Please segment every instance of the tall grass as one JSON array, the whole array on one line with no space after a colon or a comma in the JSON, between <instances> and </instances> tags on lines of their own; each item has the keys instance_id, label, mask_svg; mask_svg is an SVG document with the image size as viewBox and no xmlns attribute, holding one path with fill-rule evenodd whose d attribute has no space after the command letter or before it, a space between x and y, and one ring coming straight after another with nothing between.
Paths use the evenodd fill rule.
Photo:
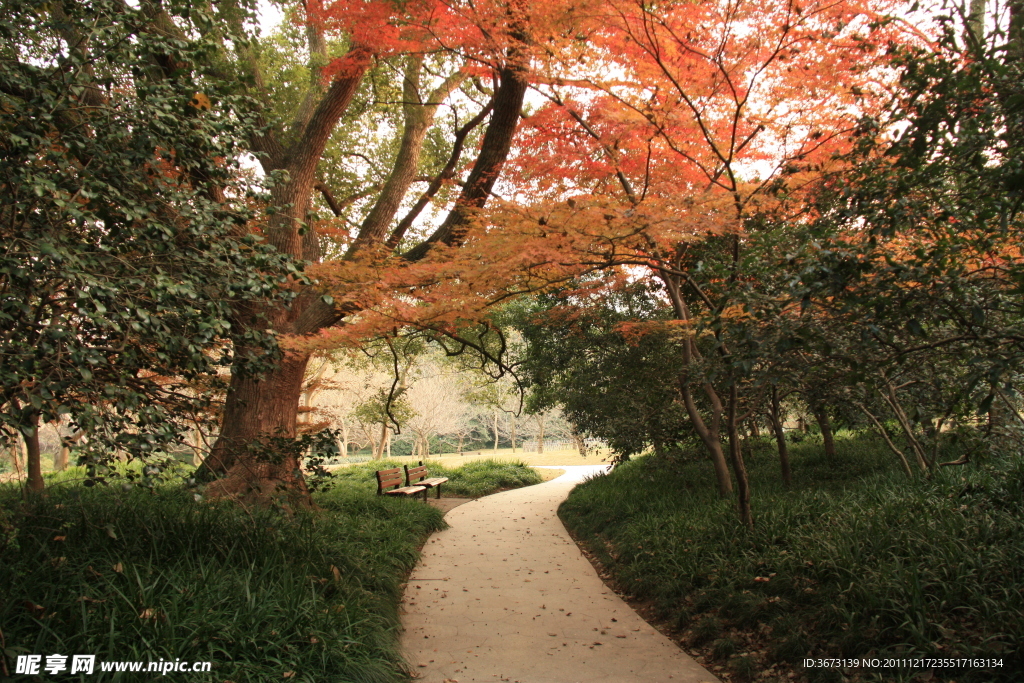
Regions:
<instances>
[{"instance_id":1,"label":"tall grass","mask_svg":"<svg viewBox=\"0 0 1024 683\"><path fill-rule=\"evenodd\" d=\"M479 497L507 489L517 488L541 483L542 478L535 470L520 461L504 461L489 459L471 461L457 467L446 467L429 459L424 461L431 476L449 477L449 481L441 485L442 496L465 497ZM340 486L354 486L364 490L376 490L375 471L410 464L392 460L379 460L339 468L333 471Z\"/></svg>"},{"instance_id":2,"label":"tall grass","mask_svg":"<svg viewBox=\"0 0 1024 683\"><path fill-rule=\"evenodd\" d=\"M783 489L770 448L750 459L756 529L750 533L740 526L731 502L717 499L708 466L704 462L671 463L648 456L579 486L559 510L564 521L610 568L618 582L639 598L653 602L661 617L674 624L686 644L699 648L742 681L757 672L795 668L806 680L842 680L839 671L799 668L804 657L1001 658L1004 667L939 670L940 678L960 683L1021 680L1024 675L1024 462L1018 459L939 471L931 481L920 478L910 482L895 468L883 446L863 436L840 441L837 461L829 462L813 440L792 446L794 488ZM889 681L912 680L913 668L876 670L857 669L845 672L850 677Z\"/></svg>"},{"instance_id":3,"label":"tall grass","mask_svg":"<svg viewBox=\"0 0 1024 683\"><path fill-rule=\"evenodd\" d=\"M396 642L401 581L416 561L418 545L426 534L443 526L440 512L417 501L387 499L343 488L318 497L322 512L288 517L270 511L248 510L226 503L197 502L188 490L167 486L153 492L138 489L59 487L22 505L11 488L2 492L7 521L0 519L0 620L10 672L17 654L96 654L98 660L163 660L212 661L210 674L187 674L189 681L354 681L379 682L407 680ZM159 674L97 673L80 680L157 680Z\"/></svg>"}]
</instances>

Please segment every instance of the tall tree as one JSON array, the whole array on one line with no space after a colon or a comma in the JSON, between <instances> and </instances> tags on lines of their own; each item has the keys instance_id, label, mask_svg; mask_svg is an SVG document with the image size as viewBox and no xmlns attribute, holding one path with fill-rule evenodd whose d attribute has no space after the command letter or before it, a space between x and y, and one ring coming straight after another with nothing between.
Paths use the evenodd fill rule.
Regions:
<instances>
[{"instance_id":1,"label":"tall tree","mask_svg":"<svg viewBox=\"0 0 1024 683\"><path fill-rule=\"evenodd\" d=\"M148 4L135 8L117 2L91 1L66 3L4 2L0 26L0 242L0 375L0 429L7 440L19 432L27 442L29 489L42 489L38 425L67 415L76 433L87 433L92 456L100 460L119 450L142 457L180 438L179 417L203 410L210 395L193 389L216 378L217 366L233 357L227 341L237 308L276 299L285 275L299 275L295 265L262 242L251 206L259 189L238 165L243 139L255 130L250 104L192 65L203 62L208 46L195 36L209 18L203 9L169 2L158 16ZM264 356L274 353L274 338L251 329L245 347ZM162 25L172 17L194 37L174 41Z\"/></svg>"},{"instance_id":2,"label":"tall tree","mask_svg":"<svg viewBox=\"0 0 1024 683\"><path fill-rule=\"evenodd\" d=\"M363 3L306 4L305 15L310 81L289 121L271 121L250 140L265 173L279 175L284 179L273 187L274 205L287 208L270 215L264 234L280 252L318 264L311 270L325 284L340 284L330 296L320 287L302 287L290 306L243 308L238 312L244 328L271 329L278 335L302 339L336 325L373 303L377 288L366 283L410 237L411 217L396 221L398 209L417 174L419 157L438 106L466 77L465 73L452 74L430 89L420 82L428 54L442 52L464 63L471 62L474 81L492 94L490 101L456 132L450 160L424 193L427 199L457 170L467 132L485 118L487 122L476 157L449 214L434 231L401 253L401 262L446 261L446 251L464 244L471 211L486 202L511 147L527 87L530 47L542 43L547 33L534 31L535 14L547 13L541 26L558 12L515 1L456 8L435 2L395 3L379 1ZM405 60L402 94L402 133L387 179L340 258L325 258L325 240L309 217L314 190L338 209L329 189L318 181L321 163L331 138L373 65L387 59ZM289 458L273 462L253 456L252 445L272 434L293 435L302 374L309 357L309 348L298 344L270 372L254 373L236 365L227 397L221 432L206 465L223 477L209 486L210 495L266 498L286 489L294 502L303 505L306 491L296 462ZM236 26L232 33L237 49L237 64L251 93L258 99L270 99L260 66L259 45ZM344 54L331 60L328 39L333 35L344 47Z\"/></svg>"}]
</instances>

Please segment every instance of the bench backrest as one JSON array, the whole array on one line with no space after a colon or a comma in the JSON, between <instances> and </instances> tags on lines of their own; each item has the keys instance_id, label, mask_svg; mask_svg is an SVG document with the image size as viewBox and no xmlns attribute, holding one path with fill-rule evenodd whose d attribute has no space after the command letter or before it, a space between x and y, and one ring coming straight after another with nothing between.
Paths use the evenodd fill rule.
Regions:
<instances>
[{"instance_id":1,"label":"bench backrest","mask_svg":"<svg viewBox=\"0 0 1024 683\"><path fill-rule=\"evenodd\" d=\"M407 484L412 485L414 482L422 480L428 477L427 467L421 463L420 465L409 467L411 466L405 466Z\"/></svg>"},{"instance_id":2,"label":"bench backrest","mask_svg":"<svg viewBox=\"0 0 1024 683\"><path fill-rule=\"evenodd\" d=\"M405 482L403 478L401 468L392 468L390 469L382 470L375 472L378 483L378 494L387 488L404 486Z\"/></svg>"}]
</instances>

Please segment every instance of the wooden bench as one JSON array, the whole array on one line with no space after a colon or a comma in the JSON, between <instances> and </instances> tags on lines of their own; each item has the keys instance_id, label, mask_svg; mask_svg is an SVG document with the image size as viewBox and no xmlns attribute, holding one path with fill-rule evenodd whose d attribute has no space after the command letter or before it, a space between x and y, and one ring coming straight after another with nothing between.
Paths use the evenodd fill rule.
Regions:
<instances>
[{"instance_id":1,"label":"wooden bench","mask_svg":"<svg viewBox=\"0 0 1024 683\"><path fill-rule=\"evenodd\" d=\"M393 468L375 472L378 484L377 495L393 495L408 496L423 492L425 500L428 487L424 485L406 485L406 481L403 478L401 468Z\"/></svg>"},{"instance_id":2,"label":"wooden bench","mask_svg":"<svg viewBox=\"0 0 1024 683\"><path fill-rule=\"evenodd\" d=\"M421 486L428 489L433 488L437 489L437 498L441 498L441 485L449 479L445 477L430 477L426 467L421 460L417 466L404 466L406 476L405 485L412 487L415 480L417 486ZM426 500L427 493L424 490L424 500Z\"/></svg>"}]
</instances>

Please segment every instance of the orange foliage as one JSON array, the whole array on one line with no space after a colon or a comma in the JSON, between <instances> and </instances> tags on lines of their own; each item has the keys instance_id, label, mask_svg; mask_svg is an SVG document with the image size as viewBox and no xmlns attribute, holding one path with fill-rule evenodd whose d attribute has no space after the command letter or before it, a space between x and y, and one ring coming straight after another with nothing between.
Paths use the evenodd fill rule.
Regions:
<instances>
[{"instance_id":1,"label":"orange foliage","mask_svg":"<svg viewBox=\"0 0 1024 683\"><path fill-rule=\"evenodd\" d=\"M298 350L358 344L361 339L408 324L450 333L481 319L489 306L520 293L539 291L583 274L623 265L668 269L685 246L713 234L737 234L749 214L777 207L770 183L784 179L790 203L831 164L832 156L849 148L849 133L858 119L876 109L890 86L886 44L917 39L902 23L882 21L889 0L813 0L799 5L785 0L646 3L634 0L460 4L431 0L396 3L340 0L310 9L312 19L352 32L356 44L373 45L375 54L443 48L462 52L477 64L488 65L507 58L515 50L529 49L530 77L548 102L521 125L519 147L507 169L503 194L514 197L477 213L476 225L462 247L435 247L424 260L412 264L382 248L362 250L354 260L313 265L308 271L343 310L359 311L342 325L287 343Z\"/></svg>"}]
</instances>

